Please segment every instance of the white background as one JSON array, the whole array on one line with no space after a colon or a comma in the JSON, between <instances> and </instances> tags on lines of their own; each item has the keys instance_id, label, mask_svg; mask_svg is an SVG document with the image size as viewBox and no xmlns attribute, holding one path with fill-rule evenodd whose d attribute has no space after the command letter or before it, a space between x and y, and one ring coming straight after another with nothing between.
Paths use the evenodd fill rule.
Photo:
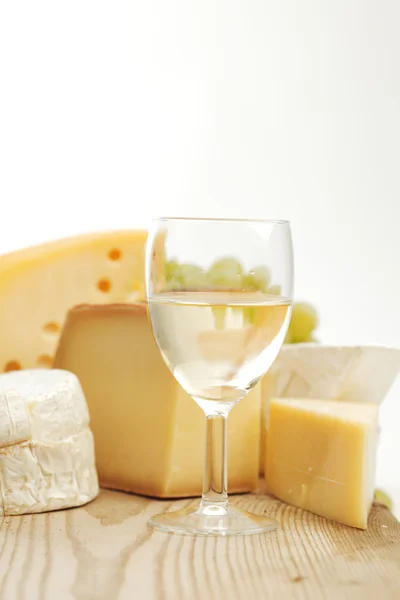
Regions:
<instances>
[{"instance_id":1,"label":"white background","mask_svg":"<svg viewBox=\"0 0 400 600\"><path fill-rule=\"evenodd\" d=\"M36 2L3 1L0 11L0 252L54 238L92 230L145 225L150 216L160 214L202 216L269 217L287 218L292 221L297 267L296 297L311 300L318 308L321 320L319 338L326 343L379 343L400 346L400 241L400 66L400 3L396 0L288 0L284 3L265 0L161 0ZM378 483L397 496L400 515L400 381L396 382L382 410L383 437L379 456Z\"/></svg>"}]
</instances>

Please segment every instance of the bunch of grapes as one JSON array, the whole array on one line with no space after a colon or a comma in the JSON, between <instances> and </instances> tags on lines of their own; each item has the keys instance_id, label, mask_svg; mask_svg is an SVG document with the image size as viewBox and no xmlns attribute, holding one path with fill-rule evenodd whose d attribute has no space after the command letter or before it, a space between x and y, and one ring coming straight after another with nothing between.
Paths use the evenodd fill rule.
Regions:
<instances>
[{"instance_id":1,"label":"bunch of grapes","mask_svg":"<svg viewBox=\"0 0 400 600\"><path fill-rule=\"evenodd\" d=\"M273 294L280 294L280 287L276 285L271 284L269 271L266 267L262 266L255 267L249 271L245 272L240 262L233 258L227 257L214 262L206 272L197 265L180 263L173 259L166 262L164 266L164 274L167 289L176 291L182 289L201 289L214 288L231 290L260 291L264 293Z\"/></svg>"},{"instance_id":2,"label":"bunch of grapes","mask_svg":"<svg viewBox=\"0 0 400 600\"><path fill-rule=\"evenodd\" d=\"M215 288L231 290L258 291L267 294L279 295L281 291L280 286L273 284L269 270L264 266L257 266L246 272L239 261L231 257L226 257L215 261L207 271L194 264L181 264L174 260L165 261L164 274L167 289L175 291L186 289L200 289ZM310 303L298 302L293 305L291 320L285 340L285 343L315 342L314 331L319 323L316 311ZM224 319L223 308L215 307L217 321L222 323ZM251 323L251 306L248 317Z\"/></svg>"}]
</instances>

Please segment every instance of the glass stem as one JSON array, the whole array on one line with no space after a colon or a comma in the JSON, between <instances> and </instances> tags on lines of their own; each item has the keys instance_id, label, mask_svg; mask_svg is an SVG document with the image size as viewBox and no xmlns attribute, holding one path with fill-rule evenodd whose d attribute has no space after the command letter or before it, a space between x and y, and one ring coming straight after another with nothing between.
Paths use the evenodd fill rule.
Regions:
<instances>
[{"instance_id":1,"label":"glass stem","mask_svg":"<svg viewBox=\"0 0 400 600\"><path fill-rule=\"evenodd\" d=\"M228 435L227 423L228 415L214 414L208 414L206 417L206 436L205 459L205 465L203 479L202 505L214 505L223 506L228 503L227 484L227 433Z\"/></svg>"}]
</instances>

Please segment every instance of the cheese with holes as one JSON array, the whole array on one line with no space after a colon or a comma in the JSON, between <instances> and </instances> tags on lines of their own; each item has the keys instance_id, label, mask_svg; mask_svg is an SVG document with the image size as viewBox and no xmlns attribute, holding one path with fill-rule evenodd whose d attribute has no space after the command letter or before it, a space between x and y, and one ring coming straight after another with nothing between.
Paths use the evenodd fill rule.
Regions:
<instances>
[{"instance_id":1,"label":"cheese with holes","mask_svg":"<svg viewBox=\"0 0 400 600\"><path fill-rule=\"evenodd\" d=\"M378 421L378 406L374 404L348 403L329 400L295 399L271 399L266 451L266 479L268 491L280 499L324 517L348 525L366 529L369 510L373 500Z\"/></svg>"},{"instance_id":2,"label":"cheese with holes","mask_svg":"<svg viewBox=\"0 0 400 600\"><path fill-rule=\"evenodd\" d=\"M93 499L98 493L98 482L95 464L93 437L89 427L89 415L82 389L76 376L65 371L36 369L9 373L0 375L0 515L11 515L51 510L81 505Z\"/></svg>"},{"instance_id":3,"label":"cheese with holes","mask_svg":"<svg viewBox=\"0 0 400 600\"><path fill-rule=\"evenodd\" d=\"M0 257L0 372L39 367L51 367L62 326L69 308L83 302L97 303L130 302L144 297L144 254L147 234L143 231L117 231L79 236L11 253Z\"/></svg>"},{"instance_id":4,"label":"cheese with holes","mask_svg":"<svg viewBox=\"0 0 400 600\"><path fill-rule=\"evenodd\" d=\"M205 417L200 408L179 385L165 364L153 337L145 305L124 305L92 306L84 305L73 308L69 313L63 330L54 366L74 372L81 382L89 407L96 448L96 459L100 482L104 486L159 497L181 497L201 494L204 461ZM257 488L258 479L261 391L259 385L231 411L229 418L229 491L244 492Z\"/></svg>"},{"instance_id":5,"label":"cheese with holes","mask_svg":"<svg viewBox=\"0 0 400 600\"><path fill-rule=\"evenodd\" d=\"M262 381L263 393L260 463L260 474L264 472L264 458L269 416L269 401L271 397L314 398L334 399L353 402L380 403L384 398L400 370L400 349L380 346L325 346L317 344L295 344L283 346L276 360Z\"/></svg>"}]
</instances>

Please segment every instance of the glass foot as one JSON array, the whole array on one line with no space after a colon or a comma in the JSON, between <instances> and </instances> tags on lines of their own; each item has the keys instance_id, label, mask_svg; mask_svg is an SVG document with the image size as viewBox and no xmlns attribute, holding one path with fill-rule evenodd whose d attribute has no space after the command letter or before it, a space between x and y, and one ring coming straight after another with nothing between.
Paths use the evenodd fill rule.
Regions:
<instances>
[{"instance_id":1,"label":"glass foot","mask_svg":"<svg viewBox=\"0 0 400 600\"><path fill-rule=\"evenodd\" d=\"M234 506L230 504L224 506L218 505L200 504L197 506L190 506L177 511L156 515L149 520L149 525L159 530L166 532L187 535L209 535L213 536L244 535L268 532L275 530L280 525L275 521L267 517L254 515Z\"/></svg>"}]
</instances>

